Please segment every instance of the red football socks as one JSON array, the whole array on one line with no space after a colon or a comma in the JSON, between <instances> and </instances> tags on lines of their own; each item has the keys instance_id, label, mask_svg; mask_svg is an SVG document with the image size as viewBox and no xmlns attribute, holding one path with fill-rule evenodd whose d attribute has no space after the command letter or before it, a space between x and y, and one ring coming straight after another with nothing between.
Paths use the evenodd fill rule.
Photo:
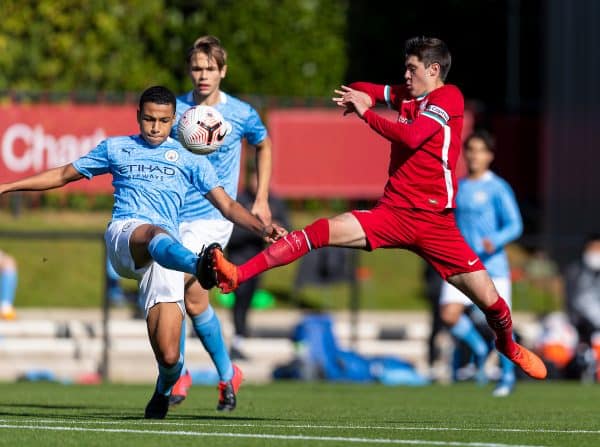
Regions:
<instances>
[{"instance_id":1,"label":"red football socks","mask_svg":"<svg viewBox=\"0 0 600 447\"><path fill-rule=\"evenodd\" d=\"M503 298L500 296L496 302L486 309L482 309L489 325L496 334L496 345L499 351L510 355L517 347L513 339L511 314L508 306Z\"/></svg>"},{"instance_id":2,"label":"red football socks","mask_svg":"<svg viewBox=\"0 0 600 447\"><path fill-rule=\"evenodd\" d=\"M275 242L257 255L238 267L238 281L241 283L271 268L288 264L299 258L309 252L310 250L325 246L329 243L329 222L325 219L319 219L303 229L290 232L287 236Z\"/></svg>"}]
</instances>

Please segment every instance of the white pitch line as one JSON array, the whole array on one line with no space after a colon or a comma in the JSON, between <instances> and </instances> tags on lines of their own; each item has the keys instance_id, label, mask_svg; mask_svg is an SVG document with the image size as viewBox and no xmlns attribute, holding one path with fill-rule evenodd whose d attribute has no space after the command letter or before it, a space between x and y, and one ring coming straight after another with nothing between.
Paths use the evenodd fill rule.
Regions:
<instances>
[{"instance_id":1,"label":"white pitch line","mask_svg":"<svg viewBox=\"0 0 600 447\"><path fill-rule=\"evenodd\" d=\"M370 426L348 425L323 425L301 424L271 424L229 423L212 422L210 423L163 421L154 421L140 420L135 422L136 425L203 427L203 426L218 427L276 428L295 429L299 428L312 429L368 430L416 431L441 431L474 432L482 431L489 432L524 433L543 433L566 434L600 434L600 430L586 430L576 429L572 430L542 429L500 428L483 427L477 428L435 427L403 426ZM123 425L135 423L132 421L122 421L51 419L22 419L16 420L0 419L1 423L17 423L21 422L30 423L48 423L52 424L65 423L70 424Z\"/></svg>"},{"instance_id":2,"label":"white pitch line","mask_svg":"<svg viewBox=\"0 0 600 447\"><path fill-rule=\"evenodd\" d=\"M340 441L350 443L385 444L422 445L465 447L544 447L546 446L508 444L475 442L443 441L416 440L369 438L339 437L341 436L332 437L297 435L250 434L209 432L173 431L122 429L71 427L30 425L15 425L1 424L0 429L36 430L87 432L140 434L168 435L198 437L248 438L261 439L295 440L308 441Z\"/></svg>"}]
</instances>

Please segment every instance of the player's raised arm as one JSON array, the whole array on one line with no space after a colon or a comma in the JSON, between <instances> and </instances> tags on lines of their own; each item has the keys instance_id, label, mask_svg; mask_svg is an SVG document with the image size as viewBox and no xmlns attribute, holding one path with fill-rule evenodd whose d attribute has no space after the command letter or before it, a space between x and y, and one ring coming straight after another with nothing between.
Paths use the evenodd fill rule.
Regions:
<instances>
[{"instance_id":1,"label":"player's raised arm","mask_svg":"<svg viewBox=\"0 0 600 447\"><path fill-rule=\"evenodd\" d=\"M15 191L42 191L57 188L69 183L80 179L84 177L80 172L76 170L72 164L68 164L63 166L55 168L12 182L0 184L0 194Z\"/></svg>"},{"instance_id":2,"label":"player's raised arm","mask_svg":"<svg viewBox=\"0 0 600 447\"><path fill-rule=\"evenodd\" d=\"M331 98L339 107L345 108L344 115L354 112L360 117L362 118L365 112L370 108L375 105L376 99L368 93L354 89L343 84L339 89L335 89L334 92L338 96Z\"/></svg>"},{"instance_id":3,"label":"player's raised arm","mask_svg":"<svg viewBox=\"0 0 600 447\"><path fill-rule=\"evenodd\" d=\"M409 148L414 149L421 147L423 143L441 129L440 123L423 115L416 118L414 122L410 123L393 122L379 115L372 110L368 110L363 114L363 119L369 124L371 128L391 142L399 142Z\"/></svg>"}]
</instances>

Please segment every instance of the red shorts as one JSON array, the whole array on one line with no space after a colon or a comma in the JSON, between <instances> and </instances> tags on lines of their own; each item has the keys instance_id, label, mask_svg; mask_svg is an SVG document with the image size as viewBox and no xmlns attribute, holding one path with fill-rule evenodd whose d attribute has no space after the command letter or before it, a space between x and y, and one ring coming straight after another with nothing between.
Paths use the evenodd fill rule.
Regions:
<instances>
[{"instance_id":1,"label":"red shorts","mask_svg":"<svg viewBox=\"0 0 600 447\"><path fill-rule=\"evenodd\" d=\"M417 209L403 208L396 208L380 203L370 210L355 210L351 213L357 218L366 235L368 251L380 248L403 248L413 251L425 259L444 279L456 274L481 270L485 268L479 258L468 245L457 228L453 210L448 210L440 212Z\"/></svg>"}]
</instances>

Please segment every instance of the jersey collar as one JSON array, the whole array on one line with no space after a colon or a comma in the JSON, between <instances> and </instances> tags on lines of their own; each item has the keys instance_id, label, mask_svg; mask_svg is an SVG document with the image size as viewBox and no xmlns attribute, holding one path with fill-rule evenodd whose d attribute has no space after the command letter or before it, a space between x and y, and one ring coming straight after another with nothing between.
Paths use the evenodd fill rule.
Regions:
<instances>
[{"instance_id":1,"label":"jersey collar","mask_svg":"<svg viewBox=\"0 0 600 447\"><path fill-rule=\"evenodd\" d=\"M194 90L192 90L188 92L186 99L187 102L191 104L195 104L194 96L193 94ZM219 91L220 95L219 102L220 104L224 104L227 103L227 96L224 91Z\"/></svg>"}]
</instances>

